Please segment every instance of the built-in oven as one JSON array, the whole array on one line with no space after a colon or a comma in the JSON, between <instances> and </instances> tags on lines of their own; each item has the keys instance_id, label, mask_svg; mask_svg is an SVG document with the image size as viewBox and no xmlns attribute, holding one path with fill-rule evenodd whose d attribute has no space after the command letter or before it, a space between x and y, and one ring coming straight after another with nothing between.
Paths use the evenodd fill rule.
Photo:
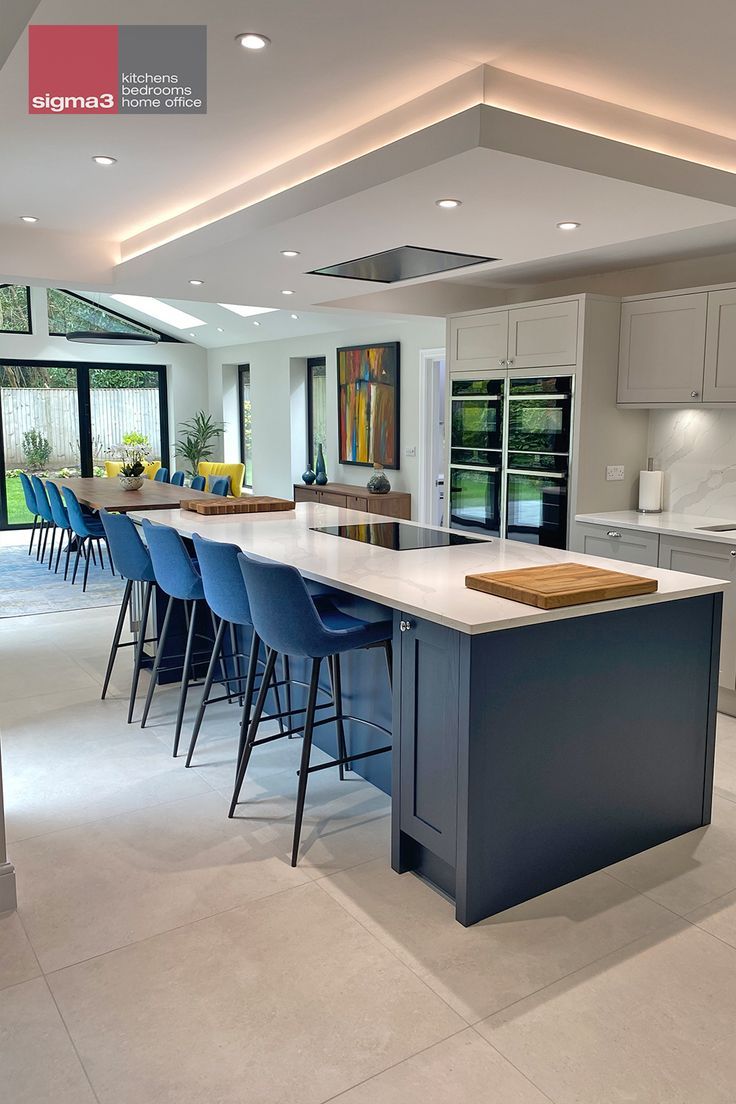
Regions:
<instances>
[{"instance_id":1,"label":"built-in oven","mask_svg":"<svg viewBox=\"0 0 736 1104\"><path fill-rule=\"evenodd\" d=\"M569 454L570 448L572 398L572 377L551 376L547 377L517 378L511 379L509 385L508 418L508 452L517 452Z\"/></svg>"},{"instance_id":2,"label":"built-in oven","mask_svg":"<svg viewBox=\"0 0 736 1104\"><path fill-rule=\"evenodd\" d=\"M501 463L493 466L482 467L450 465L450 509L449 526L491 536L500 536L501 528Z\"/></svg>"},{"instance_id":3,"label":"built-in oven","mask_svg":"<svg viewBox=\"0 0 736 1104\"><path fill-rule=\"evenodd\" d=\"M567 536L568 456L538 453L509 453L506 474L506 534L509 538L547 547L565 549Z\"/></svg>"},{"instance_id":4,"label":"built-in oven","mask_svg":"<svg viewBox=\"0 0 736 1104\"><path fill-rule=\"evenodd\" d=\"M451 384L451 462L484 466L487 462L494 465L499 459L503 445L503 417L504 379L463 379L453 378Z\"/></svg>"}]
</instances>

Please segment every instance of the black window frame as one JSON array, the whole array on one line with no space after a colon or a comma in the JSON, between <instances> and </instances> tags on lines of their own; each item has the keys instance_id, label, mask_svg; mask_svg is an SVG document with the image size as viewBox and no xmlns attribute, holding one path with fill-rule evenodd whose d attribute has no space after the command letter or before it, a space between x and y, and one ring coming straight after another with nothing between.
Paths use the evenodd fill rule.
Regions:
<instances>
[{"instance_id":1,"label":"black window frame","mask_svg":"<svg viewBox=\"0 0 736 1104\"><path fill-rule=\"evenodd\" d=\"M243 487L249 490L253 489L252 483L247 483L247 466L245 448L244 419L243 420L244 400L244 379L247 374L248 380L248 388L250 391L250 377L251 367L249 363L244 363L237 366L238 372L238 417L240 452L240 458L241 462L244 466Z\"/></svg>"},{"instance_id":2,"label":"black window frame","mask_svg":"<svg viewBox=\"0 0 736 1104\"><path fill-rule=\"evenodd\" d=\"M46 292L54 290L59 291L109 314L125 322L149 331L153 334L157 335L160 341L174 343L187 343L181 339L157 329L147 323L132 318L104 304L99 303L84 296L65 288L45 288ZM56 337L67 337L66 333L52 331L49 323L49 336Z\"/></svg>"},{"instance_id":3,"label":"black window frame","mask_svg":"<svg viewBox=\"0 0 736 1104\"><path fill-rule=\"evenodd\" d=\"M73 360L12 358L2 357L0 361L0 366L44 367L75 369L77 376L76 384L78 409L80 456L80 471L82 477L93 477L93 444L91 410L90 369L139 371L154 372L158 377L159 414L161 441L161 464L167 468L170 462L169 408L166 365L152 365L136 363L84 362ZM6 467L4 445L2 408L0 403L0 531L30 528L31 523L9 524L7 520Z\"/></svg>"},{"instance_id":4,"label":"black window frame","mask_svg":"<svg viewBox=\"0 0 736 1104\"><path fill-rule=\"evenodd\" d=\"M33 334L33 321L31 301L30 286L26 285L19 285L7 282L0 283L0 289L7 287L25 287L28 322L28 330L10 330L0 329L0 334L17 335L29 336Z\"/></svg>"},{"instance_id":5,"label":"black window frame","mask_svg":"<svg viewBox=\"0 0 736 1104\"><path fill-rule=\"evenodd\" d=\"M313 443L314 414L313 407L313 373L315 368L324 368L326 377L326 356L307 358L306 367L306 401L307 423L307 443L308 465L313 471L315 459Z\"/></svg>"}]
</instances>

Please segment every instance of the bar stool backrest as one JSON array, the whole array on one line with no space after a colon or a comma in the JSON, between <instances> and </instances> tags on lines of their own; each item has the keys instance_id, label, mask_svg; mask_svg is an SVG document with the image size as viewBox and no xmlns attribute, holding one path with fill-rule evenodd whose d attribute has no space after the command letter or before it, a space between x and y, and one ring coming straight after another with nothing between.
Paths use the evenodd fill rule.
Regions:
<instances>
[{"instance_id":1,"label":"bar stool backrest","mask_svg":"<svg viewBox=\"0 0 736 1104\"><path fill-rule=\"evenodd\" d=\"M38 511L36 498L32 484L29 478L25 472L19 470L19 475L27 509L29 510L34 517L38 515Z\"/></svg>"},{"instance_id":2,"label":"bar stool backrest","mask_svg":"<svg viewBox=\"0 0 736 1104\"><path fill-rule=\"evenodd\" d=\"M238 559L240 548L236 545L214 541L194 534L193 540L201 573L205 596L210 609L218 616L231 623L250 626L252 621L248 595Z\"/></svg>"},{"instance_id":3,"label":"bar stool backrest","mask_svg":"<svg viewBox=\"0 0 736 1104\"><path fill-rule=\"evenodd\" d=\"M197 475L192 478L191 487L193 490L204 491L206 484L206 480L204 476Z\"/></svg>"},{"instance_id":4,"label":"bar stool backrest","mask_svg":"<svg viewBox=\"0 0 736 1104\"><path fill-rule=\"evenodd\" d=\"M319 615L301 574L293 566L258 560L241 552L238 558L246 586L255 631L267 646L287 655L318 658L330 655L339 650L335 640L344 634L326 628Z\"/></svg>"},{"instance_id":5,"label":"bar stool backrest","mask_svg":"<svg viewBox=\"0 0 736 1104\"><path fill-rule=\"evenodd\" d=\"M61 494L56 484L49 480L46 484L46 490L54 523L59 527L67 530L71 528L68 512L61 497Z\"/></svg>"},{"instance_id":6,"label":"bar stool backrest","mask_svg":"<svg viewBox=\"0 0 736 1104\"><path fill-rule=\"evenodd\" d=\"M160 467L155 473L154 477L154 481L156 481L164 483L168 482L168 469L164 467Z\"/></svg>"},{"instance_id":7,"label":"bar stool backrest","mask_svg":"<svg viewBox=\"0 0 736 1104\"><path fill-rule=\"evenodd\" d=\"M46 522L53 523L53 517L48 497L42 480L36 475L32 475L31 478L36 504L36 511Z\"/></svg>"},{"instance_id":8,"label":"bar stool backrest","mask_svg":"<svg viewBox=\"0 0 736 1104\"><path fill-rule=\"evenodd\" d=\"M126 514L112 513L101 509L100 515L114 567L123 578L136 581L151 582L155 579L153 567L149 553L138 532L135 524Z\"/></svg>"},{"instance_id":9,"label":"bar stool backrest","mask_svg":"<svg viewBox=\"0 0 736 1104\"><path fill-rule=\"evenodd\" d=\"M185 472L182 470L178 470L173 473L170 481L172 485L179 486L183 486L185 478Z\"/></svg>"},{"instance_id":10,"label":"bar stool backrest","mask_svg":"<svg viewBox=\"0 0 736 1104\"><path fill-rule=\"evenodd\" d=\"M168 596L184 600L200 599L204 597L201 575L195 566L179 533L170 526L155 524L144 517L142 524L157 584Z\"/></svg>"},{"instance_id":11,"label":"bar stool backrest","mask_svg":"<svg viewBox=\"0 0 736 1104\"><path fill-rule=\"evenodd\" d=\"M209 489L210 493L226 497L228 496L230 488L230 477L224 477L210 478L210 485Z\"/></svg>"},{"instance_id":12,"label":"bar stool backrest","mask_svg":"<svg viewBox=\"0 0 736 1104\"><path fill-rule=\"evenodd\" d=\"M67 485L61 489L65 501L70 524L72 529L77 536L85 538L94 535L87 524L82 508L74 492Z\"/></svg>"}]
</instances>

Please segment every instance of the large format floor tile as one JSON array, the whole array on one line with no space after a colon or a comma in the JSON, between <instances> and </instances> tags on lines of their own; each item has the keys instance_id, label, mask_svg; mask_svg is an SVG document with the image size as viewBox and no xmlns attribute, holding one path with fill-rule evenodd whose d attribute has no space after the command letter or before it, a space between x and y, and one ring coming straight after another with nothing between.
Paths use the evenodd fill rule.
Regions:
<instances>
[{"instance_id":1,"label":"large format floor tile","mask_svg":"<svg viewBox=\"0 0 736 1104\"><path fill-rule=\"evenodd\" d=\"M500 1052L559 1104L623 1104L733 1104L736 1079L736 951L703 932L683 923L681 930L660 940L655 937L638 941L484 1022L479 1029Z\"/></svg>"},{"instance_id":2,"label":"large format floor tile","mask_svg":"<svg viewBox=\"0 0 736 1104\"><path fill-rule=\"evenodd\" d=\"M208 795L156 806L96 822L93 828L82 826L19 842L12 849L17 870L19 909L26 931L45 971L53 970L255 899L304 883L310 877L302 867L292 869L288 861L290 834L285 824L227 820L224 798L211 791Z\"/></svg>"},{"instance_id":3,"label":"large format floor tile","mask_svg":"<svg viewBox=\"0 0 736 1104\"><path fill-rule=\"evenodd\" d=\"M466 929L455 922L453 906L412 874L396 875L385 860L366 864L326 879L319 884L415 971L471 1024L639 937L653 932L670 930L679 922L666 910L599 872Z\"/></svg>"},{"instance_id":4,"label":"large format floor tile","mask_svg":"<svg viewBox=\"0 0 736 1104\"><path fill-rule=\"evenodd\" d=\"M0 989L15 985L39 976L41 971L35 955L24 930L19 915L15 912L0 913Z\"/></svg>"},{"instance_id":5,"label":"large format floor tile","mask_svg":"<svg viewBox=\"0 0 736 1104\"><path fill-rule=\"evenodd\" d=\"M0 991L0 1092L3 1100L13 1104L95 1104L95 1097L53 1000L43 979L38 979Z\"/></svg>"},{"instance_id":6,"label":"large format floor tile","mask_svg":"<svg viewBox=\"0 0 736 1104\"><path fill-rule=\"evenodd\" d=\"M611 866L607 871L616 878L682 916L736 888L736 803L715 796L713 804L713 823L705 828L698 829Z\"/></svg>"},{"instance_id":7,"label":"large format floor tile","mask_svg":"<svg viewBox=\"0 0 736 1104\"><path fill-rule=\"evenodd\" d=\"M549 1100L509 1063L471 1029L467 1029L376 1076L334 1099L336 1104L456 1104L549 1104Z\"/></svg>"},{"instance_id":8,"label":"large format floor tile","mask_svg":"<svg viewBox=\"0 0 736 1104\"><path fill-rule=\"evenodd\" d=\"M723 714L718 714L715 771L715 793L736 803L736 718Z\"/></svg>"},{"instance_id":9,"label":"large format floor tile","mask_svg":"<svg viewBox=\"0 0 736 1104\"><path fill-rule=\"evenodd\" d=\"M201 1104L205 1100L226 1104L317 1104L457 1032L464 1022L319 887L310 885L282 893L51 975L49 981L101 1104Z\"/></svg>"}]
</instances>

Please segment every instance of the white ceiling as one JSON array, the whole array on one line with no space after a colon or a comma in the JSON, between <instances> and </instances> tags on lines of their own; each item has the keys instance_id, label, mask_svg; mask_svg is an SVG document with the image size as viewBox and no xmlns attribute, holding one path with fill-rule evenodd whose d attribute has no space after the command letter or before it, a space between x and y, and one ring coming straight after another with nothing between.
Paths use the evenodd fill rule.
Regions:
<instances>
[{"instance_id":1,"label":"white ceiling","mask_svg":"<svg viewBox=\"0 0 736 1104\"><path fill-rule=\"evenodd\" d=\"M194 0L40 0L34 23L208 23L210 108L204 117L27 116L26 111L26 42L22 37L0 72L0 137L4 154L0 182L0 277L197 300L242 302L282 307L281 287L295 289L289 308L301 310L358 296L362 304L371 285L305 276L305 270L404 243L500 256L501 264L454 278L474 284L535 275L573 266L578 253L587 267L623 251L628 261L651 254L654 241L693 250L733 230L736 194L692 186L692 164L671 161L666 181L653 188L638 170L592 169L595 161L555 164L555 154L527 148L523 157L477 134L473 141L444 131L423 150L420 135L361 162L354 157L479 102L521 109L509 90L474 91L473 74L482 65L582 94L563 107L575 125L601 101L633 110L617 119L617 134L653 148L671 149L672 121L678 125L677 150L698 150L691 160L736 166L736 119L733 114L733 0L620 0L616 5L595 0L458 0L450 6L443 0L323 0L305 7L304 0L218 0L217 5ZM258 29L272 38L270 49L253 55L233 42L236 32ZM433 200L449 192L463 196L463 208L443 213ZM584 223L575 235L561 235L554 224L567 217ZM119 162L107 170L91 163L93 153L111 153ZM281 259L280 248L301 249L297 262ZM17 222L24 212L40 216L32 228ZM118 265L119 256L137 253L138 244L149 251ZM190 277L205 278L204 288L188 288Z\"/></svg>"}]
</instances>

